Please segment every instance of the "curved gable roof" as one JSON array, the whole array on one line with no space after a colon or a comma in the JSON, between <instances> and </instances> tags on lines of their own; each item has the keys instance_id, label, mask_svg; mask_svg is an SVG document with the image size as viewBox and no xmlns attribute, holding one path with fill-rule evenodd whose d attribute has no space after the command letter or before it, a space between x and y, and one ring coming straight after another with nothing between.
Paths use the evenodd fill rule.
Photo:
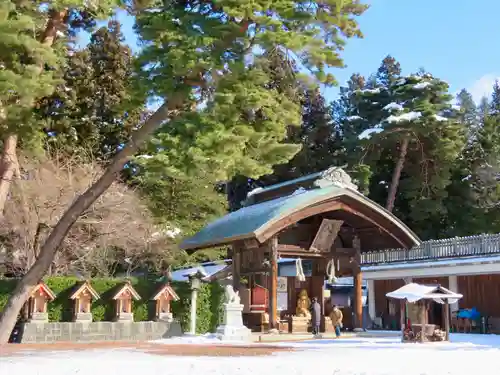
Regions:
<instances>
[{"instance_id":1,"label":"curved gable roof","mask_svg":"<svg viewBox=\"0 0 500 375\"><path fill-rule=\"evenodd\" d=\"M200 231L180 244L181 248L187 250L193 250L227 244L239 240L255 238L261 243L280 231L303 218L330 211L343 210L362 217L377 226L395 239L403 247L411 247L420 243L419 238L401 221L388 211L355 190L334 185L325 187L309 190L242 208L210 223Z\"/></svg>"}]
</instances>

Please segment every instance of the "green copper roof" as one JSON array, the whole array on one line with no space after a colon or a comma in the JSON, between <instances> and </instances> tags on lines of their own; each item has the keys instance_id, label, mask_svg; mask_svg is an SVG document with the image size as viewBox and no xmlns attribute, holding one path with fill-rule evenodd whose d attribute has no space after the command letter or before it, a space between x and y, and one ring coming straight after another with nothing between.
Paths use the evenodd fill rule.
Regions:
<instances>
[{"instance_id":1,"label":"green copper roof","mask_svg":"<svg viewBox=\"0 0 500 375\"><path fill-rule=\"evenodd\" d=\"M255 238L271 224L313 204L337 197L346 195L359 201L383 215L387 216L411 238L416 245L420 243L418 237L398 219L383 208L354 190L340 187L335 184L321 188L298 191L294 194L242 208L210 223L195 235L185 240L180 247L184 249L197 249L211 247L229 243L237 240Z\"/></svg>"}]
</instances>

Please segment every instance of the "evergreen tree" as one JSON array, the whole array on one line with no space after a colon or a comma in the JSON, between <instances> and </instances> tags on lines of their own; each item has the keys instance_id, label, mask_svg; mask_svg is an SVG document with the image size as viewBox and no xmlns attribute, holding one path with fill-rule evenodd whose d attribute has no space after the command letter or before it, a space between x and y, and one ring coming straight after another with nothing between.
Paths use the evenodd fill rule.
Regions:
<instances>
[{"instance_id":1,"label":"evergreen tree","mask_svg":"<svg viewBox=\"0 0 500 375\"><path fill-rule=\"evenodd\" d=\"M500 81L496 80L493 86L493 90L491 99L490 108L490 114L500 116Z\"/></svg>"},{"instance_id":2,"label":"evergreen tree","mask_svg":"<svg viewBox=\"0 0 500 375\"><path fill-rule=\"evenodd\" d=\"M457 95L457 103L459 107L459 112L458 119L467 129L468 138L473 137L476 131L479 124L479 118L478 114L477 107L471 95L467 90L463 89Z\"/></svg>"},{"instance_id":3,"label":"evergreen tree","mask_svg":"<svg viewBox=\"0 0 500 375\"><path fill-rule=\"evenodd\" d=\"M304 95L304 90L298 78L298 72L295 62L283 51L277 48L275 48L263 54L264 59L258 59L257 63L262 70L267 74L268 78L264 85L265 89L275 90L286 97L294 104L299 105L303 99ZM230 211L238 210L245 199L249 191L262 185L269 185L281 179L273 174L257 179L251 178L247 176L240 174L235 175L226 185L226 190L228 201ZM290 144L300 144L300 131L295 124L288 124L286 131L287 136L283 141ZM277 168L286 170L286 164L283 166L275 166Z\"/></svg>"},{"instance_id":4,"label":"evergreen tree","mask_svg":"<svg viewBox=\"0 0 500 375\"><path fill-rule=\"evenodd\" d=\"M45 123L45 130L49 136L50 143L57 143L58 152L62 147L69 153L75 153L92 151L92 157L105 161L111 158L121 146L126 142L145 109L143 105L128 103L131 91L129 82L133 67L133 60L130 48L124 44L120 24L116 21L110 21L107 27L102 27L93 33L89 44L85 49L68 56L64 69L63 82L55 93L41 102L39 114Z\"/></svg>"},{"instance_id":5,"label":"evergreen tree","mask_svg":"<svg viewBox=\"0 0 500 375\"><path fill-rule=\"evenodd\" d=\"M59 69L57 56L65 52L64 43L57 42L65 32L88 23L90 19L109 14L115 6L122 5L121 0L106 0L97 2L85 0L60 0L48 3L44 1L3 1L0 10L0 38L4 44L4 55L0 61L4 67L4 82L8 83L7 90L0 99L2 130L0 134L3 140L2 151L0 158L0 215L2 217L11 182L19 169L17 157L17 147L19 141L32 147L38 144L40 132L39 123L31 121L31 110L41 98L53 92L55 84L54 73ZM22 112L18 112L21 104Z\"/></svg>"},{"instance_id":6,"label":"evergreen tree","mask_svg":"<svg viewBox=\"0 0 500 375\"><path fill-rule=\"evenodd\" d=\"M285 181L323 170L331 166L335 163L336 152L338 148L337 143L338 139L331 121L330 114L330 110L326 103L324 98L318 89L309 89L303 94L302 105L302 121L300 127L290 129L287 141L296 143L301 145L301 149L288 163L275 166L274 172L259 179L258 184L265 186Z\"/></svg>"}]
</instances>

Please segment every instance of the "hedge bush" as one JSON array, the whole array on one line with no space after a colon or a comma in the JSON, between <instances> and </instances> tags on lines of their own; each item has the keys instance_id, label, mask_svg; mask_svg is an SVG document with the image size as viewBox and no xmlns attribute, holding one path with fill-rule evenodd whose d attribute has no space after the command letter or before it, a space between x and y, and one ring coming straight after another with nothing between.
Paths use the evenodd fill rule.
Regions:
<instances>
[{"instance_id":1,"label":"hedge bush","mask_svg":"<svg viewBox=\"0 0 500 375\"><path fill-rule=\"evenodd\" d=\"M223 289L218 283L203 284L198 292L197 311L197 333L213 332L223 318L222 306L224 295ZM48 277L43 280L56 295L56 299L48 304L49 321L55 322L72 321L73 303L69 298L76 283L82 281L74 277ZM94 321L109 321L113 319L114 305L111 297L115 289L126 280L122 279L93 279L89 281L93 288L100 294L101 298L92 304L92 312ZM129 278L132 284L141 297L140 301L133 301L134 321L147 321L153 319L155 311L154 301L150 300L163 283L144 278ZM175 318L179 320L184 331L189 330L191 297L189 283L183 282L173 282L172 286L181 300L172 303L172 312ZM0 284L0 312L2 311L10 294L15 288L17 280L13 279L1 279Z\"/></svg>"}]
</instances>

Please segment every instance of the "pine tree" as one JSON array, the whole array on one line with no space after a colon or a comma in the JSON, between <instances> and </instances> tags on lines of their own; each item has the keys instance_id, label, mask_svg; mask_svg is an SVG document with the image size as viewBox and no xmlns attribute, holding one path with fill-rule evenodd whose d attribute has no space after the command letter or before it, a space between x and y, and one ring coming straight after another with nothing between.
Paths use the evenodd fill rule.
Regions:
<instances>
[{"instance_id":1,"label":"pine tree","mask_svg":"<svg viewBox=\"0 0 500 375\"><path fill-rule=\"evenodd\" d=\"M115 6L122 5L121 0L90 1L60 0L48 4L44 1L4 1L0 10L0 37L3 41L5 54L2 58L5 82L9 82L9 87L6 93L8 98L0 97L3 128L1 133L3 144L0 160L0 216L2 216L10 185L18 170L17 149L18 142L30 143L40 135L39 123L31 123L31 112L26 113L26 109L32 109L40 98L50 94L55 88L54 72L59 69L57 56L65 48L57 48L57 39L67 31L79 25L87 24L90 19L109 14ZM20 103L23 109L22 114L18 111Z\"/></svg>"},{"instance_id":2,"label":"pine tree","mask_svg":"<svg viewBox=\"0 0 500 375\"><path fill-rule=\"evenodd\" d=\"M500 117L500 81L496 80L493 86L493 90L490 105L490 114L493 115L499 115Z\"/></svg>"},{"instance_id":3,"label":"pine tree","mask_svg":"<svg viewBox=\"0 0 500 375\"><path fill-rule=\"evenodd\" d=\"M270 90L275 90L286 97L294 104L299 105L303 99L304 95L304 90L298 79L298 72L295 62L285 53L277 48L275 48L263 54L264 59L258 59L256 62L268 76L268 80L265 83L264 87ZM275 183L281 179L274 173L257 179L240 174L235 175L226 185L226 190L230 212L240 209L242 203L246 198L248 192L259 186ZM300 131L296 125L291 123L286 130L287 135L283 142L290 144L300 144ZM286 170L286 164L276 166L275 168Z\"/></svg>"},{"instance_id":4,"label":"pine tree","mask_svg":"<svg viewBox=\"0 0 500 375\"><path fill-rule=\"evenodd\" d=\"M471 95L467 90L463 89L457 95L457 103L459 107L459 111L458 120L467 128L468 138L473 137L476 131L479 124L479 119L477 107Z\"/></svg>"},{"instance_id":5,"label":"pine tree","mask_svg":"<svg viewBox=\"0 0 500 375\"><path fill-rule=\"evenodd\" d=\"M107 27L102 27L93 33L89 44L85 49L68 56L64 69L63 82L53 95L43 100L38 112L46 124L45 129L52 144L56 143L58 152L63 149L68 153L78 153L85 154L91 151L93 157L103 161L109 160L128 139L135 125L139 122L140 116L145 110L144 106L127 103L131 92L129 81L133 68L133 60L130 48L124 44L120 24L116 21L110 21Z\"/></svg>"},{"instance_id":6,"label":"pine tree","mask_svg":"<svg viewBox=\"0 0 500 375\"><path fill-rule=\"evenodd\" d=\"M331 166L335 163L338 137L332 124L330 110L324 98L318 89L309 89L304 92L302 100L302 121L300 126L290 130L286 141L301 144L301 149L288 163L275 166L272 174L264 176L257 181L258 185L266 186L296 178L323 170Z\"/></svg>"}]
</instances>

